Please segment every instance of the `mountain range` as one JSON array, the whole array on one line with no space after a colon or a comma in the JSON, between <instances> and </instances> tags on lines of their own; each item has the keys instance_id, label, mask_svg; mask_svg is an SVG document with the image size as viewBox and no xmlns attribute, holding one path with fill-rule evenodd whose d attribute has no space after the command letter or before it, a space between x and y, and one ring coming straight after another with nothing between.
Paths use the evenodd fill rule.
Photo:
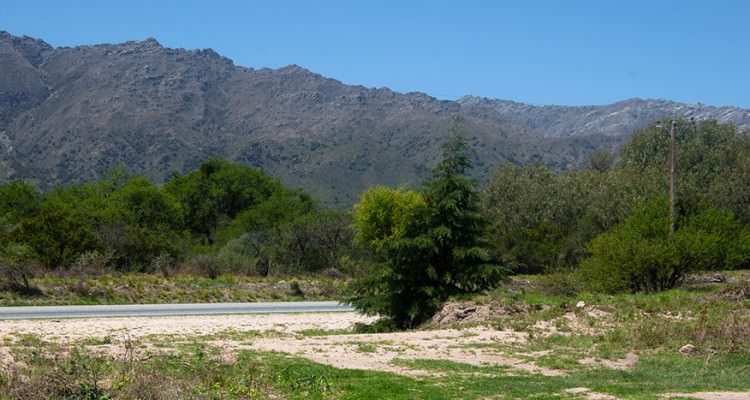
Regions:
<instances>
[{"instance_id":1,"label":"mountain range","mask_svg":"<svg viewBox=\"0 0 750 400\"><path fill-rule=\"evenodd\" d=\"M210 157L220 157L259 168L290 186L303 188L327 204L343 207L353 204L364 189L377 184L415 186L428 176L440 153L440 147L456 117L467 136L475 166L474 175L481 180L502 163L542 163L561 171L584 167L590 155L597 150L613 151L635 131L660 118L689 117L730 122L747 131L750 126L750 110L657 100L631 99L605 106L537 106L508 101L467 96L455 101L440 100L421 93L400 93L387 89L347 85L294 65L277 69L241 67L210 49L192 50L166 48L153 39L123 43L54 48L40 39L0 32L0 182L16 179L31 180L41 189L99 178L112 166L121 162L133 172L163 182L174 173L188 173Z\"/></svg>"}]
</instances>

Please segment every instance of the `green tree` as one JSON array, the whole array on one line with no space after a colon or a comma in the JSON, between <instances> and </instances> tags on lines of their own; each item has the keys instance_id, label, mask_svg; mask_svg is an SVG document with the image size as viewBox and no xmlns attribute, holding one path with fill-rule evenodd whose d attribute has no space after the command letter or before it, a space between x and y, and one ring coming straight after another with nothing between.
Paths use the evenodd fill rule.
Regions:
<instances>
[{"instance_id":1,"label":"green tree","mask_svg":"<svg viewBox=\"0 0 750 400\"><path fill-rule=\"evenodd\" d=\"M425 183L424 195L400 189L376 188L366 192L355 208L355 217L358 241L366 243L374 249L379 261L369 276L355 281L349 287L347 301L363 312L387 317L398 328L412 327L428 319L444 301L455 295L480 291L494 286L502 280L507 272L503 267L490 263L483 239L484 222L479 210L479 198L475 182L465 176L471 166L465 139L459 132L455 133L444 145L442 159L433 171L432 179Z\"/></svg>"},{"instance_id":2,"label":"green tree","mask_svg":"<svg viewBox=\"0 0 750 400\"><path fill-rule=\"evenodd\" d=\"M295 263L295 255L291 254L294 246L288 242L291 236L289 232L294 221L308 214L318 212L318 206L309 195L304 192L282 188L274 192L270 196L254 206L242 211L224 227L216 232L217 245L221 245L220 256L230 264L226 266L231 270L244 269L249 265L254 266L255 272L263 275L288 273L295 269L298 273L300 264Z\"/></svg>"},{"instance_id":3,"label":"green tree","mask_svg":"<svg viewBox=\"0 0 750 400\"><path fill-rule=\"evenodd\" d=\"M109 195L107 208L102 212L102 221L99 227L99 234L106 246L115 252L115 261L118 267L123 268L135 267L147 270L154 259L164 254L174 259L179 258L182 252L183 237L181 233L183 224L182 208L176 199L143 177L133 177Z\"/></svg>"},{"instance_id":4,"label":"green tree","mask_svg":"<svg viewBox=\"0 0 750 400\"><path fill-rule=\"evenodd\" d=\"M198 171L182 176L176 175L165 185L165 189L180 200L185 211L185 220L190 231L205 243L213 244L215 231L226 224L240 213L260 203L282 188L280 183L255 169L219 159L211 159L202 164Z\"/></svg>"},{"instance_id":5,"label":"green tree","mask_svg":"<svg viewBox=\"0 0 750 400\"><path fill-rule=\"evenodd\" d=\"M49 269L64 268L68 267L75 257L84 252L101 248L101 243L95 231L88 221L69 209L56 206L45 201L38 213L21 221L19 228L14 233L12 239L19 243L28 245L36 252L37 258L43 266Z\"/></svg>"},{"instance_id":6,"label":"green tree","mask_svg":"<svg viewBox=\"0 0 750 400\"><path fill-rule=\"evenodd\" d=\"M426 183L425 198L429 212L427 220L427 236L434 244L436 252L432 256L433 261L431 266L427 268L427 276L434 276L435 282L445 298L461 293L477 292L492 287L500 282L508 271L498 264L489 263L489 255L486 250L487 244L485 237L486 222L480 212L480 199L476 182L466 177L472 166L465 137L454 127L452 137L444 144L442 159L433 171L432 179Z\"/></svg>"},{"instance_id":7,"label":"green tree","mask_svg":"<svg viewBox=\"0 0 750 400\"><path fill-rule=\"evenodd\" d=\"M661 189L660 184L654 184L654 175L651 169L637 171L629 167L612 168L605 170L592 170L574 171L559 176L544 166L526 166L504 165L495 170L482 191L482 211L490 224L491 251L494 257L514 266L515 271L521 273L538 273L575 268L587 255L586 246L593 238L624 220L630 213L634 205Z\"/></svg>"},{"instance_id":8,"label":"green tree","mask_svg":"<svg viewBox=\"0 0 750 400\"><path fill-rule=\"evenodd\" d=\"M12 223L17 223L21 219L29 216L33 214L37 211L42 200L42 195L35 190L30 184L22 181L15 181L0 186L0 217L6 221Z\"/></svg>"},{"instance_id":9,"label":"green tree","mask_svg":"<svg viewBox=\"0 0 750 400\"><path fill-rule=\"evenodd\" d=\"M395 189L382 186L378 186L364 192L358 204L354 206L355 214L356 240L361 244L365 244L377 248L383 245L385 241L403 238L412 223L420 218L426 208L426 202L423 196L417 192L400 188Z\"/></svg>"},{"instance_id":10,"label":"green tree","mask_svg":"<svg viewBox=\"0 0 750 400\"><path fill-rule=\"evenodd\" d=\"M750 137L731 124L721 124L713 120L692 123L684 120L678 120L676 140L677 206L681 213L693 213L705 207L728 208L745 223L750 223L750 179ZM648 172L643 178L652 177L658 186L656 193L667 193L668 176L669 135L666 127L655 123L634 134L630 141L624 146L621 157L623 166L639 172ZM656 175L652 171L659 171Z\"/></svg>"},{"instance_id":11,"label":"green tree","mask_svg":"<svg viewBox=\"0 0 750 400\"><path fill-rule=\"evenodd\" d=\"M317 210L296 217L280 226L279 235L275 237L277 245L275 251L275 261L286 267L288 273L315 272L330 268L337 268L340 255L345 255L351 246L352 238L349 219L345 213L332 210Z\"/></svg>"}]
</instances>

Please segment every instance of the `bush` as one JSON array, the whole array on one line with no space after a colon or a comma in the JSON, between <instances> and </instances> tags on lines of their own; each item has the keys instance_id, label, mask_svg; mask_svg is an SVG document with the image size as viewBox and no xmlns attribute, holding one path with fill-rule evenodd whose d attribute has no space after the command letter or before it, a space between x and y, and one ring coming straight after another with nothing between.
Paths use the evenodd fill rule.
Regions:
<instances>
[{"instance_id":1,"label":"bush","mask_svg":"<svg viewBox=\"0 0 750 400\"><path fill-rule=\"evenodd\" d=\"M656 197L636 209L634 213L621 224L591 241L588 248L592 255L581 263L581 270L591 289L609 292L643 291L650 292L672 288L679 284L687 272L699 270L731 269L747 264L750 255L744 242L746 233L729 210L707 209L696 215L678 221L679 228L673 233L669 232L668 205L665 197Z\"/></svg>"},{"instance_id":2,"label":"bush","mask_svg":"<svg viewBox=\"0 0 750 400\"><path fill-rule=\"evenodd\" d=\"M33 250L28 245L13 243L9 243L0 248L0 284L4 289L27 293L33 293L39 291L31 285L31 280L34 276L37 265Z\"/></svg>"},{"instance_id":3,"label":"bush","mask_svg":"<svg viewBox=\"0 0 750 400\"><path fill-rule=\"evenodd\" d=\"M175 265L175 259L169 253L163 252L157 256L152 259L149 268L152 271L161 273L165 277L169 277L174 273Z\"/></svg>"},{"instance_id":4,"label":"bush","mask_svg":"<svg viewBox=\"0 0 750 400\"><path fill-rule=\"evenodd\" d=\"M545 295L554 296L561 296L572 297L584 290L584 283L579 273L572 271L560 271L542 275L538 277L535 285L539 292Z\"/></svg>"},{"instance_id":5,"label":"bush","mask_svg":"<svg viewBox=\"0 0 750 400\"><path fill-rule=\"evenodd\" d=\"M69 272L75 275L78 279L75 291L79 293L85 293L86 291L85 281L88 277L105 273L109 269L109 265L113 257L112 251L104 252L100 252L96 250L92 250L79 254L71 265Z\"/></svg>"},{"instance_id":6,"label":"bush","mask_svg":"<svg viewBox=\"0 0 750 400\"><path fill-rule=\"evenodd\" d=\"M214 256L208 255L199 255L187 260L184 265L185 272L206 277L210 279L217 279L222 273L221 265Z\"/></svg>"},{"instance_id":7,"label":"bush","mask_svg":"<svg viewBox=\"0 0 750 400\"><path fill-rule=\"evenodd\" d=\"M13 235L17 242L26 243L35 250L38 260L46 269L66 268L73 262L78 255L84 252L100 248L101 244L96 234L86 220L80 216L55 204L50 204L30 218L24 219L17 230Z\"/></svg>"}]
</instances>

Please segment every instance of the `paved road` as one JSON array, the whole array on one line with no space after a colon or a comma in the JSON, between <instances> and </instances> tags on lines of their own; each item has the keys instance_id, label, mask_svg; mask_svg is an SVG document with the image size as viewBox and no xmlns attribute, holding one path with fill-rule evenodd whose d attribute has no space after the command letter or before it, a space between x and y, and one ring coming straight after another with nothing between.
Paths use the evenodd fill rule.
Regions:
<instances>
[{"instance_id":1,"label":"paved road","mask_svg":"<svg viewBox=\"0 0 750 400\"><path fill-rule=\"evenodd\" d=\"M166 304L126 305L59 306L0 307L0 320L37 319L86 318L100 317L162 316L201 315L236 314L302 313L315 312L338 312L353 311L351 307L332 301L307 301L303 302L270 302L248 303Z\"/></svg>"}]
</instances>

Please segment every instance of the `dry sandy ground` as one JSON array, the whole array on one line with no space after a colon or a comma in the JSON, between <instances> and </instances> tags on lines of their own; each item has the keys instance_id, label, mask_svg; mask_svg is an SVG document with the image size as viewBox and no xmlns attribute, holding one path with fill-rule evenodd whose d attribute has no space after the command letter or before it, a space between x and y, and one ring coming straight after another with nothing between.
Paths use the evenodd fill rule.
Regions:
<instances>
[{"instance_id":1,"label":"dry sandy ground","mask_svg":"<svg viewBox=\"0 0 750 400\"><path fill-rule=\"evenodd\" d=\"M126 335L132 339L139 339L151 335L209 335L232 330L241 332L252 331L262 332L275 331L289 334L311 329L338 330L350 328L355 323L369 323L374 319L354 313L341 312L337 313L301 314L264 314L242 315L203 316L153 317L93 318L50 320L22 320L0 321L0 337L11 335L34 334L45 340L61 342L71 342L89 338L117 337Z\"/></svg>"},{"instance_id":2,"label":"dry sandy ground","mask_svg":"<svg viewBox=\"0 0 750 400\"><path fill-rule=\"evenodd\" d=\"M509 373L527 372L553 376L565 375L563 371L537 366L532 360L549 352L517 353L528 338L525 333L478 327L378 334L305 336L304 332L309 330L332 331L349 329L356 323L369 323L374 319L354 313L341 312L321 314L289 314L127 318L0 321L0 340L7 344L17 341L25 335L32 334L46 341L64 344L106 338L106 344L88 346L91 350L121 356L132 350L132 344L137 341L140 352L166 352L174 350L163 346L165 335L176 344L196 336L219 335L207 340L221 350L221 356L230 359L241 349L283 352L301 356L317 362L343 368L387 371L417 377L437 373L414 368L398 360L440 359L475 365L505 366ZM624 359L604 361L584 358L581 363L587 365L595 364L608 368L629 369L637 362L637 354L629 353ZM689 393L691 398L726 400L750 400L750 393L724 393ZM588 400L616 400L614 396L594 392L586 388L573 388L566 391L569 395ZM13 362L7 347L0 346L0 366ZM675 393L663 395L665 399L689 395ZM159 341L163 342L156 348L151 341Z\"/></svg>"}]
</instances>

